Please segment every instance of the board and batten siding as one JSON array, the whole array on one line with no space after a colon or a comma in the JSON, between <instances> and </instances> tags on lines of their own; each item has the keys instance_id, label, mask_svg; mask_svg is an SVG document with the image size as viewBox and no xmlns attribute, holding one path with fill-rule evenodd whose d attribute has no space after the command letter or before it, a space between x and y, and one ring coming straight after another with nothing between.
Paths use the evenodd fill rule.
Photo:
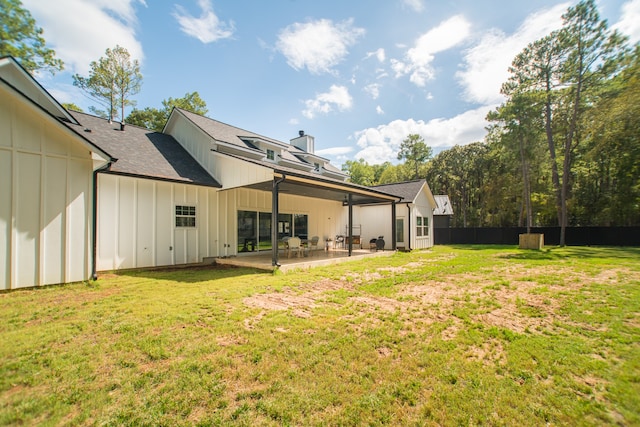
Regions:
<instances>
[{"instance_id":1,"label":"board and batten siding","mask_svg":"<svg viewBox=\"0 0 640 427\"><path fill-rule=\"evenodd\" d=\"M384 205L366 206L354 206L353 211L353 227L354 225L353 235L360 233L362 248L369 248L369 241L380 236L384 237L386 250L391 250L393 245L392 238L392 208L391 204L382 204ZM347 208L345 208L346 213L343 219L344 223L340 234L347 234L348 214Z\"/></svg>"},{"instance_id":2,"label":"board and batten siding","mask_svg":"<svg viewBox=\"0 0 640 427\"><path fill-rule=\"evenodd\" d=\"M431 248L433 245L433 211L436 206L431 204L425 192L421 191L418 195L411 206L411 231L411 249L422 249ZM428 218L429 223L428 230L428 236L416 236L417 216Z\"/></svg>"},{"instance_id":3,"label":"board and batten siding","mask_svg":"<svg viewBox=\"0 0 640 427\"><path fill-rule=\"evenodd\" d=\"M0 185L0 289L12 289L87 280L91 274L91 229L93 160L89 149L77 140L54 119L10 92L0 87Z\"/></svg>"},{"instance_id":4,"label":"board and batten siding","mask_svg":"<svg viewBox=\"0 0 640 427\"><path fill-rule=\"evenodd\" d=\"M218 190L207 187L100 173L98 177L98 193L97 270L101 271L198 263L202 262L204 257L218 257ZM175 227L175 209L176 205L196 207L196 227Z\"/></svg>"}]
</instances>

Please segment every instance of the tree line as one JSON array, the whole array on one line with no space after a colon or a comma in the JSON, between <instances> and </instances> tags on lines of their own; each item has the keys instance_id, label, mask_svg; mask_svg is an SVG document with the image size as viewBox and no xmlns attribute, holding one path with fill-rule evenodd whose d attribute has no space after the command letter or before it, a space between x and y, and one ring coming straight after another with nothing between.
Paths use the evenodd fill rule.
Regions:
<instances>
[{"instance_id":1,"label":"tree line","mask_svg":"<svg viewBox=\"0 0 640 427\"><path fill-rule=\"evenodd\" d=\"M601 20L594 0L584 0L565 12L562 28L530 44L515 57L509 70L511 76L501 87L506 101L486 117L490 123L485 140L462 146L455 146L421 162L410 151L405 163L370 165L363 160L345 162L342 169L349 173L353 182L367 186L425 177L434 194L448 194L455 212L452 225L460 227L505 226L561 226L560 243L564 245L564 231L567 226L613 225L626 226L640 224L640 45L629 47L624 36L609 29L606 20ZM424 141L417 135L409 135L402 145Z\"/></svg>"}]
</instances>

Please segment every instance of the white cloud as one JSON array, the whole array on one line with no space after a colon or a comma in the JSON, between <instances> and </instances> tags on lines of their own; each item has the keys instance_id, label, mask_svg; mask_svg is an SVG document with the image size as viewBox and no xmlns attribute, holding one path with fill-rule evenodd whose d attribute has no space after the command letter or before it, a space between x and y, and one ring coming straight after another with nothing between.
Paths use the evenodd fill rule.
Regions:
<instances>
[{"instance_id":1,"label":"white cloud","mask_svg":"<svg viewBox=\"0 0 640 427\"><path fill-rule=\"evenodd\" d=\"M363 88L366 93L370 95L373 100L374 98L374 100L378 98L380 93L380 89L381 85L377 83L373 83L368 85Z\"/></svg>"},{"instance_id":2,"label":"white cloud","mask_svg":"<svg viewBox=\"0 0 640 427\"><path fill-rule=\"evenodd\" d=\"M375 70L376 75L376 79L380 79L388 77L388 74L386 70L381 68L379 68Z\"/></svg>"},{"instance_id":3,"label":"white cloud","mask_svg":"<svg viewBox=\"0 0 640 427\"><path fill-rule=\"evenodd\" d=\"M410 73L410 81L420 87L425 86L426 82L433 79L435 74L432 64L436 54L454 47L466 40L470 33L470 24L462 15L457 15L441 23L436 27L419 37L414 46L407 51L403 60L392 59L391 64L397 78Z\"/></svg>"},{"instance_id":4,"label":"white cloud","mask_svg":"<svg viewBox=\"0 0 640 427\"><path fill-rule=\"evenodd\" d=\"M354 27L352 19L335 24L330 20L323 19L305 23L294 23L281 30L276 45L277 50L285 56L289 65L297 71L306 67L311 74L332 73L333 67L343 60L348 53L348 48L354 44L365 33L365 29Z\"/></svg>"},{"instance_id":5,"label":"white cloud","mask_svg":"<svg viewBox=\"0 0 640 427\"><path fill-rule=\"evenodd\" d=\"M423 0L403 0L403 3L407 6L414 10L414 11L419 13L423 11L424 9L424 5Z\"/></svg>"},{"instance_id":6,"label":"white cloud","mask_svg":"<svg viewBox=\"0 0 640 427\"><path fill-rule=\"evenodd\" d=\"M344 146L342 147L333 147L317 150L316 149L315 154L322 156L338 156L347 154L353 151L353 147L348 146Z\"/></svg>"},{"instance_id":7,"label":"white cloud","mask_svg":"<svg viewBox=\"0 0 640 427\"><path fill-rule=\"evenodd\" d=\"M370 58L374 56L375 56L377 60L381 63L383 63L384 62L386 58L386 54L384 48L380 48L376 50L371 52L368 52L365 58L366 59Z\"/></svg>"},{"instance_id":8,"label":"white cloud","mask_svg":"<svg viewBox=\"0 0 640 427\"><path fill-rule=\"evenodd\" d=\"M83 75L88 75L90 62L104 56L105 50L119 45L127 49L133 59L138 59L141 63L144 58L142 46L136 35L137 19L134 6L137 2L146 7L145 1L127 0L98 0L94 1L78 0L56 0L54 7L52 3L36 0L23 0L23 4L37 21L37 25L44 29L44 36L48 46L55 50L56 56L64 61L66 71Z\"/></svg>"},{"instance_id":9,"label":"white cloud","mask_svg":"<svg viewBox=\"0 0 640 427\"><path fill-rule=\"evenodd\" d=\"M385 113L381 106L379 104L376 108L376 113L379 115L384 115Z\"/></svg>"},{"instance_id":10,"label":"white cloud","mask_svg":"<svg viewBox=\"0 0 640 427\"><path fill-rule=\"evenodd\" d=\"M457 76L464 89L466 100L486 104L501 102L502 98L500 91L501 86L509 77L508 68L517 54L530 43L545 36L562 25L561 17L568 7L569 3L563 3L529 16L513 35L507 35L496 29L488 30L481 38L479 43L466 52L464 70L458 72Z\"/></svg>"},{"instance_id":11,"label":"white cloud","mask_svg":"<svg viewBox=\"0 0 640 427\"><path fill-rule=\"evenodd\" d=\"M318 94L314 99L305 100L305 108L302 113L306 118L313 119L318 114L327 114L337 109L339 111L345 111L351 109L353 100L347 88L344 86L331 85L329 92L327 92Z\"/></svg>"},{"instance_id":12,"label":"white cloud","mask_svg":"<svg viewBox=\"0 0 640 427\"><path fill-rule=\"evenodd\" d=\"M493 105L470 110L449 119L437 118L426 122L412 119L404 120L396 120L384 125L359 131L354 134L357 144L362 149L353 157L357 159L364 158L369 164L378 164L388 161L393 162L397 161L397 155L401 142L410 134L419 134L430 147L450 147L456 145L463 145L473 142L483 140L486 133L485 128L487 124L485 118L487 113L497 105Z\"/></svg>"},{"instance_id":13,"label":"white cloud","mask_svg":"<svg viewBox=\"0 0 640 427\"><path fill-rule=\"evenodd\" d=\"M628 36L631 44L634 44L640 41L640 0L631 0L622 5L622 15L619 22L614 25L613 28Z\"/></svg>"},{"instance_id":14,"label":"white cloud","mask_svg":"<svg viewBox=\"0 0 640 427\"><path fill-rule=\"evenodd\" d=\"M203 43L210 43L222 39L228 38L233 35L234 25L232 21L227 24L220 21L214 11L210 0L198 0L198 4L202 12L198 18L191 15L180 5L176 5L176 10L173 14L180 26L180 29L186 34L199 40Z\"/></svg>"}]
</instances>

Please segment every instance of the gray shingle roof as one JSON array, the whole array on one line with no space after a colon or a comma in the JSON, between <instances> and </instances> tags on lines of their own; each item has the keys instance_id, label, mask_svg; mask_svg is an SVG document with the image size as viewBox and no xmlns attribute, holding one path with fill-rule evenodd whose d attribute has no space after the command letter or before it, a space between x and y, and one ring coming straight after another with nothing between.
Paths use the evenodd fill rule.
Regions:
<instances>
[{"instance_id":1,"label":"gray shingle roof","mask_svg":"<svg viewBox=\"0 0 640 427\"><path fill-rule=\"evenodd\" d=\"M111 165L110 171L114 173L200 185L216 187L222 187L172 136L131 125L126 125L124 131L120 131L120 124L115 122L110 123L105 119L90 115L73 111L72 114L81 125L64 123L69 127L99 147L106 151L119 160Z\"/></svg>"},{"instance_id":2,"label":"gray shingle roof","mask_svg":"<svg viewBox=\"0 0 640 427\"><path fill-rule=\"evenodd\" d=\"M303 167L311 165L308 161L302 160L295 155L305 153L303 150L290 144L230 125L222 122L181 109L178 109L183 115L206 133L217 141L234 145L243 148L247 148L247 145L243 142L242 138L254 138L272 143L282 147L282 159L298 163ZM314 156L326 161L322 166L329 172L346 177L346 174L336 167L330 164L327 160L320 156L314 154Z\"/></svg>"},{"instance_id":3,"label":"gray shingle roof","mask_svg":"<svg viewBox=\"0 0 640 427\"><path fill-rule=\"evenodd\" d=\"M181 113L199 127L205 132L216 140L239 146L247 149L247 145L243 142L241 138L256 138L276 144L286 148L288 144L239 128L227 124L183 109L178 109Z\"/></svg>"},{"instance_id":4,"label":"gray shingle roof","mask_svg":"<svg viewBox=\"0 0 640 427\"><path fill-rule=\"evenodd\" d=\"M397 195L403 197L403 203L409 203L413 202L419 193L422 188L426 183L425 179L396 183L380 185L371 187L371 188L391 194Z\"/></svg>"}]
</instances>

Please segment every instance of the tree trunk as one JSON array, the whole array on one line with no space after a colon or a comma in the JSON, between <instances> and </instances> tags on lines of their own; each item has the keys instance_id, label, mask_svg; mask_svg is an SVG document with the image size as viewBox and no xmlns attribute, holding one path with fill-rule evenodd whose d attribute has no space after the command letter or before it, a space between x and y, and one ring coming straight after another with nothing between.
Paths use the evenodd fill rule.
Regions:
<instances>
[{"instance_id":1,"label":"tree trunk","mask_svg":"<svg viewBox=\"0 0 640 427\"><path fill-rule=\"evenodd\" d=\"M552 125L551 90L551 82L547 78L546 87L547 96L545 104L545 129L551 161L552 179L555 195L556 193L556 206L558 221L558 225L561 226L562 222L562 202L561 189L557 162L557 158L555 150L555 143L553 137Z\"/></svg>"},{"instance_id":2,"label":"tree trunk","mask_svg":"<svg viewBox=\"0 0 640 427\"><path fill-rule=\"evenodd\" d=\"M519 136L520 153L522 168L523 190L523 202L525 206L527 234L531 233L532 219L531 192L529 178L529 170L528 164L525 153L525 149L524 136Z\"/></svg>"},{"instance_id":3,"label":"tree trunk","mask_svg":"<svg viewBox=\"0 0 640 427\"><path fill-rule=\"evenodd\" d=\"M564 143L563 178L561 193L562 209L562 218L560 234L560 246L565 246L566 242L565 238L568 221L567 201L568 197L571 169L571 157L573 149L574 139L576 134L577 124L580 114L580 107L581 95L584 73L584 60L582 52L582 38L578 36L578 42L577 51L580 52L577 73L577 81L575 91L573 110L569 124L569 130Z\"/></svg>"}]
</instances>

